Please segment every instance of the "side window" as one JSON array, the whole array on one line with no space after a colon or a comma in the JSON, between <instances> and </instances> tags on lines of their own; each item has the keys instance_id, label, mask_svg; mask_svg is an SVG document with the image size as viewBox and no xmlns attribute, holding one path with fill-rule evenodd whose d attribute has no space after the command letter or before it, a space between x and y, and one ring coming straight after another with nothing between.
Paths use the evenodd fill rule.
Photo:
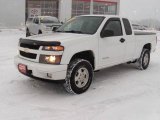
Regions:
<instances>
[{"instance_id":1,"label":"side window","mask_svg":"<svg viewBox=\"0 0 160 120\"><path fill-rule=\"evenodd\" d=\"M107 34L108 32L113 34L110 35L110 37L115 36L122 36L123 35L122 31L122 27L121 24L120 19L112 19L114 20L111 19L109 20L108 20L106 25L103 30L104 32L105 30Z\"/></svg>"},{"instance_id":2,"label":"side window","mask_svg":"<svg viewBox=\"0 0 160 120\"><path fill-rule=\"evenodd\" d=\"M129 20L125 18L121 19L123 20L124 27L126 32L126 35L132 35L132 30Z\"/></svg>"}]
</instances>

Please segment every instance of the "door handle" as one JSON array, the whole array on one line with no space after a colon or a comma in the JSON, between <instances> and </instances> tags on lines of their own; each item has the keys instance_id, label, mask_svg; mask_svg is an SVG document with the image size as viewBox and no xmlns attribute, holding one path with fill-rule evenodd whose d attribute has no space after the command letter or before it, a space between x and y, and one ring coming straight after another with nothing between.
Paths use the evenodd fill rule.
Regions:
<instances>
[{"instance_id":1,"label":"door handle","mask_svg":"<svg viewBox=\"0 0 160 120\"><path fill-rule=\"evenodd\" d=\"M123 39L122 37L120 40L121 43L124 43L125 41L124 37Z\"/></svg>"}]
</instances>

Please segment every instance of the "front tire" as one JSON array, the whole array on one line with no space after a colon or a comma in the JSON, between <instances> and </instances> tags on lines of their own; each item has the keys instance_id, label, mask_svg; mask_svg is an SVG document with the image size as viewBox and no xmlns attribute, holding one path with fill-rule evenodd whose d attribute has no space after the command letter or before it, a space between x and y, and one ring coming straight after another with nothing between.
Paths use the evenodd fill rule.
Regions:
<instances>
[{"instance_id":1,"label":"front tire","mask_svg":"<svg viewBox=\"0 0 160 120\"><path fill-rule=\"evenodd\" d=\"M148 68L150 61L150 50L146 49L143 49L140 57L137 62L138 65L138 69L142 70L146 70Z\"/></svg>"},{"instance_id":2,"label":"front tire","mask_svg":"<svg viewBox=\"0 0 160 120\"><path fill-rule=\"evenodd\" d=\"M82 59L76 59L70 63L68 67L67 76L65 80L64 87L66 90L68 92L72 94L81 94L87 91L90 86L92 82L93 76L93 68L89 61Z\"/></svg>"}]
</instances>

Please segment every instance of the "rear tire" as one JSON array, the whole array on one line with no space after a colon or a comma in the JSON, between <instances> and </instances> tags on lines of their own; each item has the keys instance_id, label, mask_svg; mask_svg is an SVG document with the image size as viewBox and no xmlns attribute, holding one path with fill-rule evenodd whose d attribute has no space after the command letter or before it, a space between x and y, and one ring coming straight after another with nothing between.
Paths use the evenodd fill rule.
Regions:
<instances>
[{"instance_id":1,"label":"rear tire","mask_svg":"<svg viewBox=\"0 0 160 120\"><path fill-rule=\"evenodd\" d=\"M150 50L146 49L143 49L140 57L137 62L138 65L138 69L142 70L146 70L148 68L150 61Z\"/></svg>"},{"instance_id":2,"label":"rear tire","mask_svg":"<svg viewBox=\"0 0 160 120\"><path fill-rule=\"evenodd\" d=\"M26 37L32 36L31 35L29 31L29 29L27 29L26 32Z\"/></svg>"},{"instance_id":3,"label":"rear tire","mask_svg":"<svg viewBox=\"0 0 160 120\"><path fill-rule=\"evenodd\" d=\"M68 92L72 94L81 94L87 91L90 86L92 82L93 76L93 70L92 66L89 61L82 59L76 59L70 63L68 67L67 76L65 80L64 87L66 90Z\"/></svg>"}]
</instances>

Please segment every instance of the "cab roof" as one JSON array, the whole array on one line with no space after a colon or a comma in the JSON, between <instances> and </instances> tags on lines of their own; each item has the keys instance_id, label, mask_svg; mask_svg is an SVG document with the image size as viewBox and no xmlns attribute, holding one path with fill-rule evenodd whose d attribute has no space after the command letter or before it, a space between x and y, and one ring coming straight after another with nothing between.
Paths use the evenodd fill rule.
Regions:
<instances>
[{"instance_id":1,"label":"cab roof","mask_svg":"<svg viewBox=\"0 0 160 120\"><path fill-rule=\"evenodd\" d=\"M123 18L121 17L123 16L115 15L109 15L97 14L93 14L91 15L79 15L82 16L92 16L103 17L107 18L114 17ZM126 17L122 17L124 18L126 18Z\"/></svg>"}]
</instances>

